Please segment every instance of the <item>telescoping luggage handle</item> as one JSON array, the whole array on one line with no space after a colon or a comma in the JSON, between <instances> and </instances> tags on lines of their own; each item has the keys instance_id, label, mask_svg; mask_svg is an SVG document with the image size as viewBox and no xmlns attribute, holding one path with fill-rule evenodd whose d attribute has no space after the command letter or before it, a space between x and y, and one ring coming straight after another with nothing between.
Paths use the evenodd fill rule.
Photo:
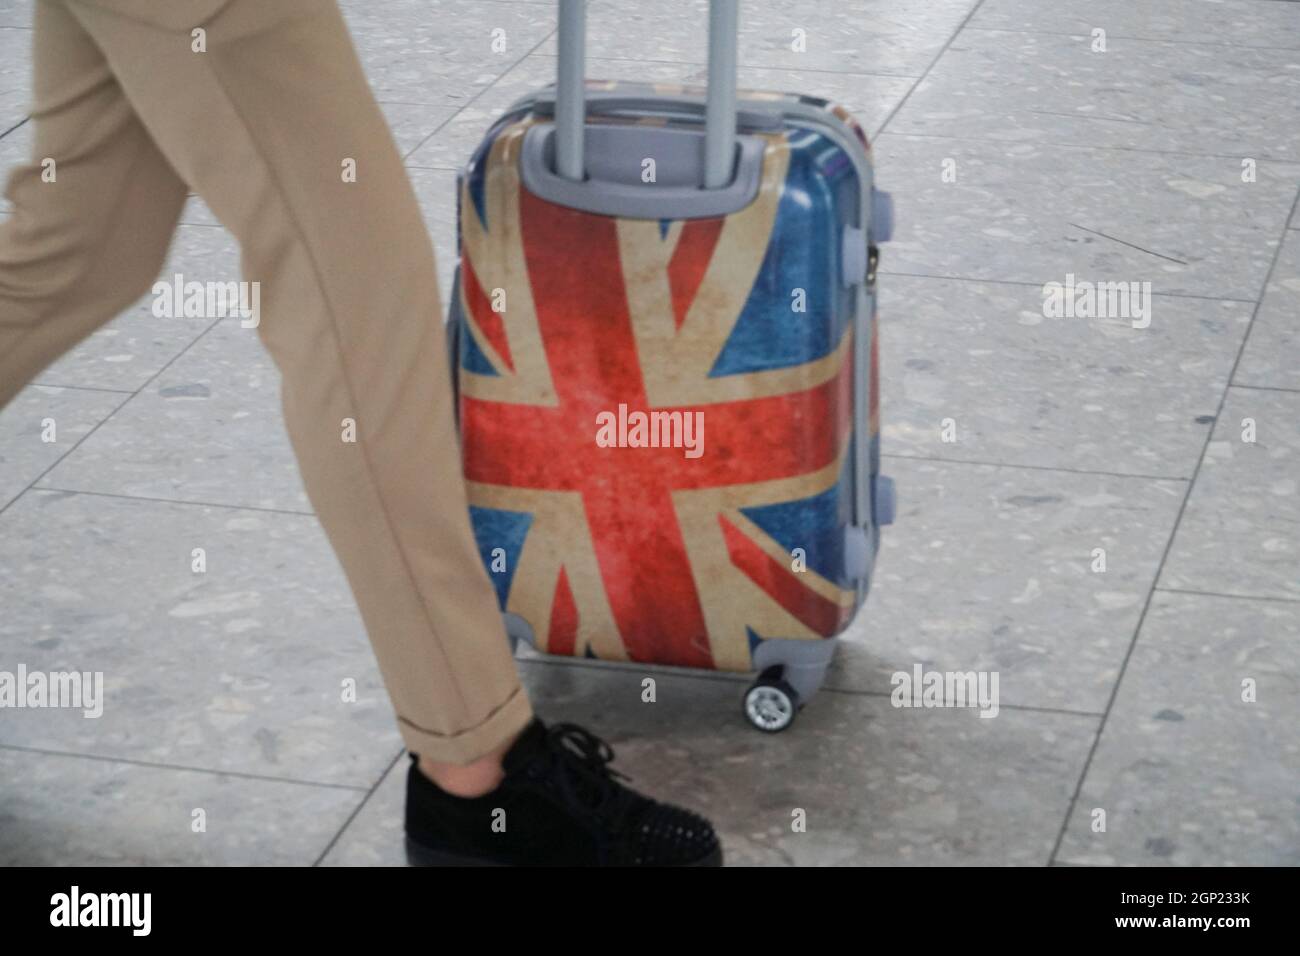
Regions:
<instances>
[{"instance_id":1,"label":"telescoping luggage handle","mask_svg":"<svg viewBox=\"0 0 1300 956\"><path fill-rule=\"evenodd\" d=\"M720 189L730 182L734 163L737 125L737 66L738 0L710 0L708 88L706 105L703 184L706 189ZM585 62L586 0L559 0L559 49L555 112L556 138L556 172L565 179L581 182L585 176Z\"/></svg>"}]
</instances>

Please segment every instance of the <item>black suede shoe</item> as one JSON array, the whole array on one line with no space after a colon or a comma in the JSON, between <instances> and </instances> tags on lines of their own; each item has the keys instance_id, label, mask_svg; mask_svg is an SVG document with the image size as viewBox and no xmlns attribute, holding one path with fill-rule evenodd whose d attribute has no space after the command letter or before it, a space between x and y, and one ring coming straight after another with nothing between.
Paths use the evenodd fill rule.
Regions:
<instances>
[{"instance_id":1,"label":"black suede shoe","mask_svg":"<svg viewBox=\"0 0 1300 956\"><path fill-rule=\"evenodd\" d=\"M711 825L696 814L646 798L618 782L624 778L608 766L614 755L608 744L573 723L549 727L534 719L503 759L506 777L496 790L477 798L463 798L448 794L421 773L414 753L408 775L406 814L407 859L414 865L721 866L722 850Z\"/></svg>"}]
</instances>

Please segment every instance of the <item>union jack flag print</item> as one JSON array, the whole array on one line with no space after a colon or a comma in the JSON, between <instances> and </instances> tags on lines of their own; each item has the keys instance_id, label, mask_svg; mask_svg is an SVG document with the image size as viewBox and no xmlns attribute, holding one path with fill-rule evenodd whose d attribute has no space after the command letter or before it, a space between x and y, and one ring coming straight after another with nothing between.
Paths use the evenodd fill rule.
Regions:
<instances>
[{"instance_id":1,"label":"union jack flag print","mask_svg":"<svg viewBox=\"0 0 1300 956\"><path fill-rule=\"evenodd\" d=\"M761 188L754 203L724 218L667 221L613 218L558 206L534 196L520 183L519 160L524 134L534 120L524 117L499 126L475 157L462 181L458 375L462 448L475 534L503 608L530 623L539 650L560 654L730 670L748 670L756 643L769 638L821 639L841 631L857 609L858 585L846 572L844 531L853 519L854 292L840 283L839 240L847 205L859 202L853 165L833 141L809 129L768 135ZM694 458L673 447L601 447L597 421L628 410L699 416L703 453ZM877 430L875 394L871 396L872 437Z\"/></svg>"}]
</instances>

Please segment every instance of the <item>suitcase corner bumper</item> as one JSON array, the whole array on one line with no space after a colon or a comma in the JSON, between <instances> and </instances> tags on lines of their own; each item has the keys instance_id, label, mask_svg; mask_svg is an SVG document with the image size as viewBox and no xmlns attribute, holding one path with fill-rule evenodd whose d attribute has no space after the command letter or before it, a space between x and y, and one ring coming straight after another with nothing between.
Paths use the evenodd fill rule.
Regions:
<instances>
[{"instance_id":1,"label":"suitcase corner bumper","mask_svg":"<svg viewBox=\"0 0 1300 956\"><path fill-rule=\"evenodd\" d=\"M893 238L894 224L894 205L892 195L887 192L873 187L871 197L871 230L873 240L878 243L890 242Z\"/></svg>"},{"instance_id":2,"label":"suitcase corner bumper","mask_svg":"<svg viewBox=\"0 0 1300 956\"><path fill-rule=\"evenodd\" d=\"M877 526L886 526L894 523L896 512L896 502L895 485L893 479L879 474L874 481L873 498L873 512Z\"/></svg>"}]
</instances>

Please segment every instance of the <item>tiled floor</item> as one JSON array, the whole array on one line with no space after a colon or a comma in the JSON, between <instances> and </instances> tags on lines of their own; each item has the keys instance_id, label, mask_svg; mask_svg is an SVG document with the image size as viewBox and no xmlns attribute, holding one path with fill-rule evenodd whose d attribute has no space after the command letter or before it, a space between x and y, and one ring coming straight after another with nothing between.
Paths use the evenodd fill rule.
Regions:
<instances>
[{"instance_id":1,"label":"tiled floor","mask_svg":"<svg viewBox=\"0 0 1300 956\"><path fill-rule=\"evenodd\" d=\"M743 678L658 671L658 705L640 703L642 669L522 657L519 666L542 714L589 723L610 738L635 781L714 816L732 862L746 864L1300 864L1300 215L1300 3L1268 0L743 0L742 85L819 92L848 104L875 135L880 182L896 194L899 227L882 275L885 469L900 482L900 516L886 539L871 600L841 647L826 688L784 736L759 736L738 715ZM96 721L65 711L0 711L0 863L400 863L401 747L355 608L305 498L281 424L275 368L237 320L157 319L137 305L49 369L0 416L0 669L104 671L112 706ZM409 166L448 281L452 264L454 172L499 108L549 79L555 65L554 8L546 0L344 0L359 51ZM592 75L700 80L704 57L703 3L591 0ZM0 166L26 154L31 0L0 0ZM1044 319L1043 285L1069 276L1152 283L1150 328L1115 319ZM925 669L997 671L1003 709L988 721L967 710L893 708L890 675ZM197 199L187 209L165 274L233 279L238 250ZM189 568L193 548L204 547L209 570L198 585ZM791 49L793 30L807 30L807 52ZM58 421L57 442L42 441L46 418ZM807 832L792 832L794 810L807 811ZM341 702L340 683L352 679L358 699Z\"/></svg>"}]
</instances>

